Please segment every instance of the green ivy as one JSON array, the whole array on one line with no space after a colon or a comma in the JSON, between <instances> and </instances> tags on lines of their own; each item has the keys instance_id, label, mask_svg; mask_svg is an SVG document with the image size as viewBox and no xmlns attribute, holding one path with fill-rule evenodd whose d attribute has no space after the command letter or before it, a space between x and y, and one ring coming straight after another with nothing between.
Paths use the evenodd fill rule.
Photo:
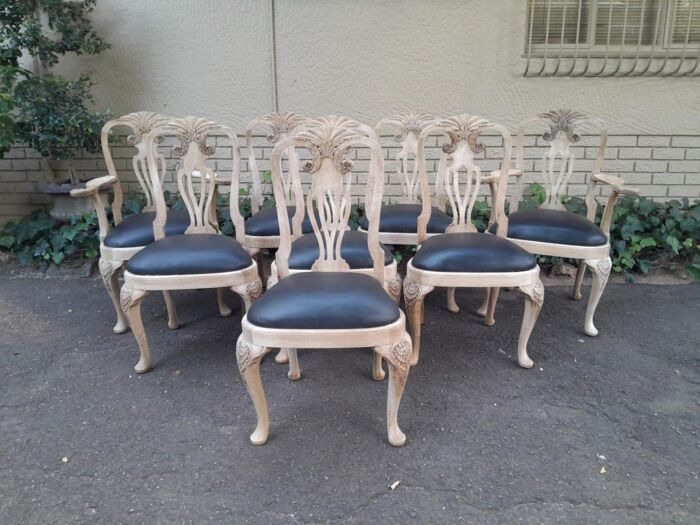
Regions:
<instances>
[{"instance_id":1,"label":"green ivy","mask_svg":"<svg viewBox=\"0 0 700 525\"><path fill-rule=\"evenodd\" d=\"M75 216L67 223L61 223L51 218L44 210L35 213L16 222L9 222L0 229L0 248L12 251L18 258L21 265L33 265L38 267L42 270L46 270L51 263L59 265L67 258L90 259L96 258L99 252L99 236L97 218L94 212Z\"/></svg>"}]
</instances>

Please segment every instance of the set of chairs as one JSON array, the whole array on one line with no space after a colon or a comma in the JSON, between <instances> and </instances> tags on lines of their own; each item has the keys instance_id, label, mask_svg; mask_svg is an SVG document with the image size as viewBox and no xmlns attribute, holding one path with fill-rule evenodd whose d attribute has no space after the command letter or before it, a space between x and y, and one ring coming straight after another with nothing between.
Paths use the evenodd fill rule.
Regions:
<instances>
[{"instance_id":1,"label":"set of chairs","mask_svg":"<svg viewBox=\"0 0 700 525\"><path fill-rule=\"evenodd\" d=\"M479 312L491 326L500 288L517 288L526 298L518 346L518 363L527 369L533 365L526 348L545 296L535 254L580 259L573 295L578 299L586 266L593 270L593 284L585 321L586 334L597 335L592 318L611 269L608 232L617 196L638 194L619 178L601 173L607 139L605 131L600 131L586 201L589 211L586 218L566 211L560 203L575 162L571 147L581 139L575 128L588 118L579 112L557 110L542 114L519 127L514 149L510 132L503 126L469 114L445 118L412 113L384 119L374 129L347 117L306 118L292 113L273 113L252 121L246 130L247 159L253 182L250 196L241 197L240 146L232 128L198 117L174 118L143 112L129 114L104 125L101 142L109 175L91 180L73 195L92 198L99 219L101 246L100 272L117 312L116 333L132 329L141 353L134 370L142 374L151 368L150 352L139 308L149 291L164 292L169 328L178 328L172 290L215 288L221 316L232 314L221 293L228 287L240 295L246 308L236 348L237 363L257 413L257 425L250 439L255 444L266 443L269 428L267 407L258 367L265 353L280 348L275 361L289 364L289 379L301 378L297 348L373 347L373 378L384 379L383 360L389 365L387 429L390 444L401 447L407 439L398 426L397 412L410 367L418 365L425 296L436 287L448 288L448 310L458 312L454 291L460 287L485 288L485 298ZM518 211L525 171L524 142L529 125L544 125L541 170L549 193L540 209ZM121 217L123 193L111 149L110 133L124 127L128 143L135 146L132 168L146 198L143 213ZM385 152L380 138L390 129L397 143L395 163L404 193L397 203L383 204ZM275 208L262 208L265 193L253 142L259 130L264 130L272 147L270 165ZM167 170L164 148L171 148L176 161L175 178L185 210L169 210L162 190ZM487 232L479 233L471 218L482 184L490 190L491 213ZM217 194L227 187L234 236L222 235L216 217ZM415 255L408 263L403 284L389 245L418 245ZM362 185L365 214L357 231L349 228L354 185ZM598 185L611 187L601 227L594 225ZM262 250L276 249L266 289L263 294ZM366 183L352 173L355 158L370 159ZM212 157L218 149L217 158L231 158L230 175L214 169ZM491 135L498 144L487 157L482 140ZM250 198L251 218L241 214L242 200ZM506 212L506 195L511 178L517 181ZM482 165L496 161L500 168L487 171ZM107 208L111 207L115 226L110 229ZM402 289L407 316L399 309ZM124 273L124 285L119 288L118 272ZM429 158L439 146L439 160ZM427 169L436 160L436 170Z\"/></svg>"}]
</instances>

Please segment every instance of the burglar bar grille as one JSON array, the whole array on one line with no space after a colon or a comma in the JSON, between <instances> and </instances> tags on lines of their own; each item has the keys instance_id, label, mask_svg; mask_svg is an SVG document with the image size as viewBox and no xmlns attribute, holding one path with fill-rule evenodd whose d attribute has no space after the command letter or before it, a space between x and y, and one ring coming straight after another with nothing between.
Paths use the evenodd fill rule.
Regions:
<instances>
[{"instance_id":1,"label":"burglar bar grille","mask_svg":"<svg viewBox=\"0 0 700 525\"><path fill-rule=\"evenodd\" d=\"M525 76L582 76L586 77L625 76L700 76L700 0L528 0L527 29L525 48Z\"/></svg>"}]
</instances>

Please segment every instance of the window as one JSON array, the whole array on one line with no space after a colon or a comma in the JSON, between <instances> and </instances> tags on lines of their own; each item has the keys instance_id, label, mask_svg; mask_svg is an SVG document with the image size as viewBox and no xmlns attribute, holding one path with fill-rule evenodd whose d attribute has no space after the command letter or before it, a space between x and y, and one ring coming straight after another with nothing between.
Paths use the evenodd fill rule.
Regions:
<instances>
[{"instance_id":1,"label":"window","mask_svg":"<svg viewBox=\"0 0 700 525\"><path fill-rule=\"evenodd\" d=\"M525 54L527 59L526 76L628 76L651 75L700 75L700 0L528 0L527 24Z\"/></svg>"}]
</instances>

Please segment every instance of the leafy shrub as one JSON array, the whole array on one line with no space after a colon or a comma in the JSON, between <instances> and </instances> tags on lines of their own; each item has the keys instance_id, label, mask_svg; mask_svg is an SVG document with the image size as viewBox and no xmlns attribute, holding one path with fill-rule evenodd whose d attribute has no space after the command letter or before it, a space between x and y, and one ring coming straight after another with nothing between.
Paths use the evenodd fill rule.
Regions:
<instances>
[{"instance_id":1,"label":"leafy shrub","mask_svg":"<svg viewBox=\"0 0 700 525\"><path fill-rule=\"evenodd\" d=\"M87 77L81 77L76 81L69 81L51 73L51 69L66 53L85 54L98 54L110 46L93 31L88 15L93 11L96 0L69 1L59 0L0 0L0 156L4 155L15 142L24 142L35 148L44 158L71 159L75 151L82 148L92 151L97 149L102 123L109 113L91 113L88 108L92 102L90 91L91 83ZM32 71L21 67L20 60L23 56L32 58ZM73 169L70 177L74 179Z\"/></svg>"},{"instance_id":2,"label":"leafy shrub","mask_svg":"<svg viewBox=\"0 0 700 525\"><path fill-rule=\"evenodd\" d=\"M633 281L633 272L646 273L655 267L667 267L673 269L680 263L688 263L685 269L696 280L700 280L700 201L695 201L692 205L687 198L659 203L644 197L622 197L618 201L613 212L610 229L611 256L614 272L623 273L628 281ZM540 184L531 184L529 188L529 196L524 199L525 206L535 207L543 201L544 191ZM562 201L568 212L586 215L585 201L578 197L565 197ZM598 205L595 224L600 224L605 205ZM553 258L541 257L539 263L545 266L553 262Z\"/></svg>"},{"instance_id":3,"label":"leafy shrub","mask_svg":"<svg viewBox=\"0 0 700 525\"><path fill-rule=\"evenodd\" d=\"M60 160L71 159L77 149L84 149L92 153L100 150L100 130L109 113L91 113L85 105L93 99L90 90L92 84L88 78L83 76L78 81L68 81L55 76L49 75L42 78L31 77L18 83L14 89L15 97L14 102L17 112L16 120L14 124L19 139L38 151L42 156Z\"/></svg>"},{"instance_id":4,"label":"leafy shrub","mask_svg":"<svg viewBox=\"0 0 700 525\"><path fill-rule=\"evenodd\" d=\"M11 250L18 257L20 264L25 265L31 264L45 270L51 262L59 266L67 257L82 259L94 259L99 253L99 239L97 218L94 212L75 216L67 223L60 223L51 218L44 210L35 213L16 222L9 222L0 229L0 248Z\"/></svg>"}]
</instances>

